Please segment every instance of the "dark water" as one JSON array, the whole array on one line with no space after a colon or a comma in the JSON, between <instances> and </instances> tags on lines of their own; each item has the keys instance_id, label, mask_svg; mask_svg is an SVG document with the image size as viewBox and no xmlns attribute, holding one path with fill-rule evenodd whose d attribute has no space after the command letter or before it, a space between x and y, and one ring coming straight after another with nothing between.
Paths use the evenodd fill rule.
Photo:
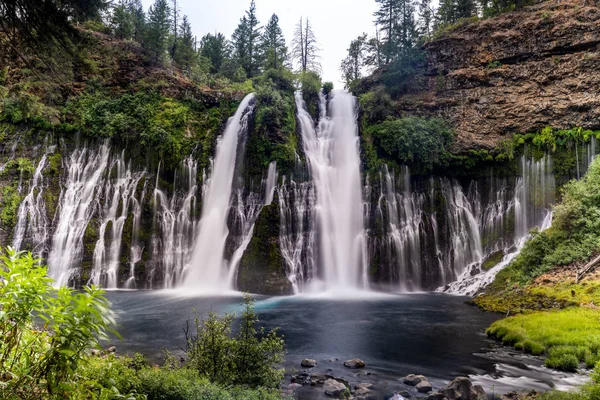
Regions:
<instances>
[{"instance_id":1,"label":"dark water","mask_svg":"<svg viewBox=\"0 0 600 400\"><path fill-rule=\"evenodd\" d=\"M441 294L412 294L407 295L367 297L339 300L333 298L287 297L271 298L257 297L256 309L262 323L268 328L278 327L285 339L287 351L284 367L288 371L301 370L300 361L304 358L315 358L319 364L312 372L325 373L348 380L352 385L361 382L373 383L381 398L394 391L407 389L400 379L410 373L424 374L436 388L457 376L468 375L490 392L501 393L524 388L548 389L554 387L562 388L581 382L577 376L550 371L543 367L541 360L502 350L484 335L485 329L499 317L465 304L465 298ZM193 319L194 309L201 315L214 311L220 313L241 311L241 297L235 295L219 297L193 297L173 292L151 291L125 291L107 293L117 314L118 331L124 339L115 342L120 352L141 352L157 363L160 359L162 347L176 352L185 346L183 327L187 318ZM364 370L356 371L343 367L343 361L355 357L361 358L368 365ZM305 399L325 398L320 388L300 388L299 397Z\"/></svg>"}]
</instances>

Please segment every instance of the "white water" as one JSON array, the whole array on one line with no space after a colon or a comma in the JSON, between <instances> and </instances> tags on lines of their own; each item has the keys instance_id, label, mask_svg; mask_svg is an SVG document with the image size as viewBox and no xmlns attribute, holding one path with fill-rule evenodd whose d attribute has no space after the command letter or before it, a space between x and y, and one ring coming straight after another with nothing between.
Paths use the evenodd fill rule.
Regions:
<instances>
[{"instance_id":1,"label":"white water","mask_svg":"<svg viewBox=\"0 0 600 400\"><path fill-rule=\"evenodd\" d=\"M308 113L300 92L296 92L296 101L305 154L317 196L313 217L316 222L318 237L319 267L321 271L325 289L342 290L368 287L366 256L366 247L362 208L363 204L355 98L347 92L335 91L329 103L330 116L327 112L327 103L324 96L320 94L320 120L316 130L312 119Z\"/></svg>"},{"instance_id":2,"label":"white water","mask_svg":"<svg viewBox=\"0 0 600 400\"><path fill-rule=\"evenodd\" d=\"M275 160L269 164L267 177L264 184L265 188L264 205L266 206L271 204L273 200L278 177L276 164Z\"/></svg>"},{"instance_id":3,"label":"white water","mask_svg":"<svg viewBox=\"0 0 600 400\"><path fill-rule=\"evenodd\" d=\"M131 207L133 216L132 223L132 234L131 245L129 251L129 259L128 263L129 267L129 276L124 286L125 289L136 289L135 267L142 259L144 247L140 240L139 236L141 224L141 215L142 211L141 202L144 200L146 193L147 180L146 180L140 196L140 200L139 201L133 196L131 200Z\"/></svg>"},{"instance_id":4,"label":"white water","mask_svg":"<svg viewBox=\"0 0 600 400\"><path fill-rule=\"evenodd\" d=\"M210 178L207 184L207 189L203 196L202 213L195 244L190 263L187 269L184 282L186 288L209 292L217 292L229 289L229 281L224 258L225 243L229 232L227 225L227 221L234 174L238 142L238 137L246 132L248 117L252 110L251 103L255 95L251 94L244 98L234 116L229 119L226 129L218 143Z\"/></svg>"},{"instance_id":5,"label":"white water","mask_svg":"<svg viewBox=\"0 0 600 400\"><path fill-rule=\"evenodd\" d=\"M103 177L109 158L109 144L103 143L97 152L85 146L72 152L66 164L67 171L63 189L59 200L58 219L52 240L52 245L48 260L48 274L55 280L55 284L59 286L66 286L81 265L81 259L83 252L83 237L86 229L95 212L99 202L97 194L104 184Z\"/></svg>"},{"instance_id":6,"label":"white water","mask_svg":"<svg viewBox=\"0 0 600 400\"><path fill-rule=\"evenodd\" d=\"M118 287L118 272L121 261L121 248L123 236L123 230L130 211L130 206L135 200L136 189L145 172L133 173L130 163L125 163L124 150L119 157L114 159L107 171L112 178L107 179L103 189L103 193L98 193L104 200L104 204L99 213L98 220L100 224L98 231L99 238L94 249L93 260L93 267L90 282L96 285L101 285L108 289L114 289Z\"/></svg>"},{"instance_id":7,"label":"white water","mask_svg":"<svg viewBox=\"0 0 600 400\"><path fill-rule=\"evenodd\" d=\"M55 146L45 146L46 150L39 162L34 172L33 177L29 185L29 191L21 203L18 210L17 219L12 245L14 249L21 250L25 237L29 238L32 252L38 256L42 256L44 252L49 233L50 223L46 210L45 202L43 197L44 183L44 178L42 173L46 165L48 154L54 152Z\"/></svg>"},{"instance_id":8,"label":"white water","mask_svg":"<svg viewBox=\"0 0 600 400\"><path fill-rule=\"evenodd\" d=\"M152 249L152 255L148 280L148 286L152 287L152 282L161 281L163 288L174 288L183 278L184 269L190 259L196 233L197 225L195 212L197 200L197 162L188 156L182 163L180 170L176 173L173 186L174 192L170 198L165 190L161 189L159 184L160 166L157 175L153 197L154 201Z\"/></svg>"}]
</instances>

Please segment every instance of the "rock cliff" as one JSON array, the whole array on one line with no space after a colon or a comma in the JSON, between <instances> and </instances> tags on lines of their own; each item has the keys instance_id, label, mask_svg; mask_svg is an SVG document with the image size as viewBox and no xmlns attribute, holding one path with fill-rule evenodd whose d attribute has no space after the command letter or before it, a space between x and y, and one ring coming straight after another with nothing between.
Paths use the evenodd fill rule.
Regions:
<instances>
[{"instance_id":1,"label":"rock cliff","mask_svg":"<svg viewBox=\"0 0 600 400\"><path fill-rule=\"evenodd\" d=\"M401 111L426 115L439 114L452 122L458 134L455 150L495 147L506 135L536 131L546 126L564 129L580 126L591 129L600 129L600 92L600 1L571 0L567 1L548 1L517 12L506 13L496 18L476 22L459 27L426 44L425 48L428 54L427 79L427 93L403 98L398 105Z\"/></svg>"}]
</instances>

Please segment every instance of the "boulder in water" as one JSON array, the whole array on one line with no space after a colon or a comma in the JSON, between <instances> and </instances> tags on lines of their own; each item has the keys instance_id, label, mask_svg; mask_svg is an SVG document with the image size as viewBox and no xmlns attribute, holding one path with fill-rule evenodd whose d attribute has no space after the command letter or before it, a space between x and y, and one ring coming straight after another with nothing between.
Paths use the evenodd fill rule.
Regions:
<instances>
[{"instance_id":1,"label":"boulder in water","mask_svg":"<svg viewBox=\"0 0 600 400\"><path fill-rule=\"evenodd\" d=\"M303 359L301 362L301 366L305 368L312 368L316 366L317 364L316 360L312 359Z\"/></svg>"},{"instance_id":2,"label":"boulder in water","mask_svg":"<svg viewBox=\"0 0 600 400\"><path fill-rule=\"evenodd\" d=\"M348 389L345 384L334 379L327 379L324 383L325 394L332 397L337 398L345 398L348 393Z\"/></svg>"},{"instance_id":3,"label":"boulder in water","mask_svg":"<svg viewBox=\"0 0 600 400\"><path fill-rule=\"evenodd\" d=\"M411 386L415 386L421 382L426 381L427 381L427 378L422 375L410 374L403 379L403 383L404 383Z\"/></svg>"},{"instance_id":4,"label":"boulder in water","mask_svg":"<svg viewBox=\"0 0 600 400\"><path fill-rule=\"evenodd\" d=\"M482 387L478 385L473 385L471 381L466 377L457 377L444 388L439 393L449 400L486 400L487 397Z\"/></svg>"},{"instance_id":5,"label":"boulder in water","mask_svg":"<svg viewBox=\"0 0 600 400\"><path fill-rule=\"evenodd\" d=\"M353 358L355 359L351 359L344 362L344 366L345 366L348 368L355 369L360 368L364 368L366 364L362 360L358 358Z\"/></svg>"},{"instance_id":6,"label":"boulder in water","mask_svg":"<svg viewBox=\"0 0 600 400\"><path fill-rule=\"evenodd\" d=\"M431 384L426 380L420 382L414 387L421 393L428 393L433 390L433 388Z\"/></svg>"}]
</instances>

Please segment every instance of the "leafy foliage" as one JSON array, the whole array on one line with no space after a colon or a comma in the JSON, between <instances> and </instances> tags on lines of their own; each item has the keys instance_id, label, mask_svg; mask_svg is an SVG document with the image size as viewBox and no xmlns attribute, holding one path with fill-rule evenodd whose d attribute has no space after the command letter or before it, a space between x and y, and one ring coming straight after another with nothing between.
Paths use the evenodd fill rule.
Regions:
<instances>
[{"instance_id":1,"label":"leafy foliage","mask_svg":"<svg viewBox=\"0 0 600 400\"><path fill-rule=\"evenodd\" d=\"M62 396L70 391L70 384L78 367L82 362L87 348L98 345L98 340L106 337L107 330L113 321L102 291L94 287L86 287L83 292L77 293L67 288L53 289L50 278L46 277L46 268L39 266L39 260L33 259L30 253L18 253L9 248L6 256L1 257L2 265L0 269L0 333L4 339L0 342L0 368L3 372L0 382L0 394L17 394L27 397L41 390L45 390L50 395ZM44 320L44 326L41 330L35 326L35 316Z\"/></svg>"},{"instance_id":2,"label":"leafy foliage","mask_svg":"<svg viewBox=\"0 0 600 400\"><path fill-rule=\"evenodd\" d=\"M414 165L420 171L424 172L429 171L436 165L445 162L449 156L448 149L454 138L454 133L443 120L435 118L427 119L416 117L407 117L399 119L389 120L368 127L367 129L375 144L384 157L394 160L399 164L407 164Z\"/></svg>"},{"instance_id":3,"label":"leafy foliage","mask_svg":"<svg viewBox=\"0 0 600 400\"><path fill-rule=\"evenodd\" d=\"M257 329L258 319L254 311L253 299L247 294L244 298L244 310L241 316L241 321L238 335L233 337L231 333L234 314L227 314L222 317L215 313L210 313L206 321L196 317L192 330L186 329L188 366L198 372L200 376L204 377L213 382L225 385L238 385L255 388L260 387L277 388L283 376L283 372L278 368L278 364L283 360L284 348L284 343L275 330L267 332L263 328Z\"/></svg>"}]
</instances>

